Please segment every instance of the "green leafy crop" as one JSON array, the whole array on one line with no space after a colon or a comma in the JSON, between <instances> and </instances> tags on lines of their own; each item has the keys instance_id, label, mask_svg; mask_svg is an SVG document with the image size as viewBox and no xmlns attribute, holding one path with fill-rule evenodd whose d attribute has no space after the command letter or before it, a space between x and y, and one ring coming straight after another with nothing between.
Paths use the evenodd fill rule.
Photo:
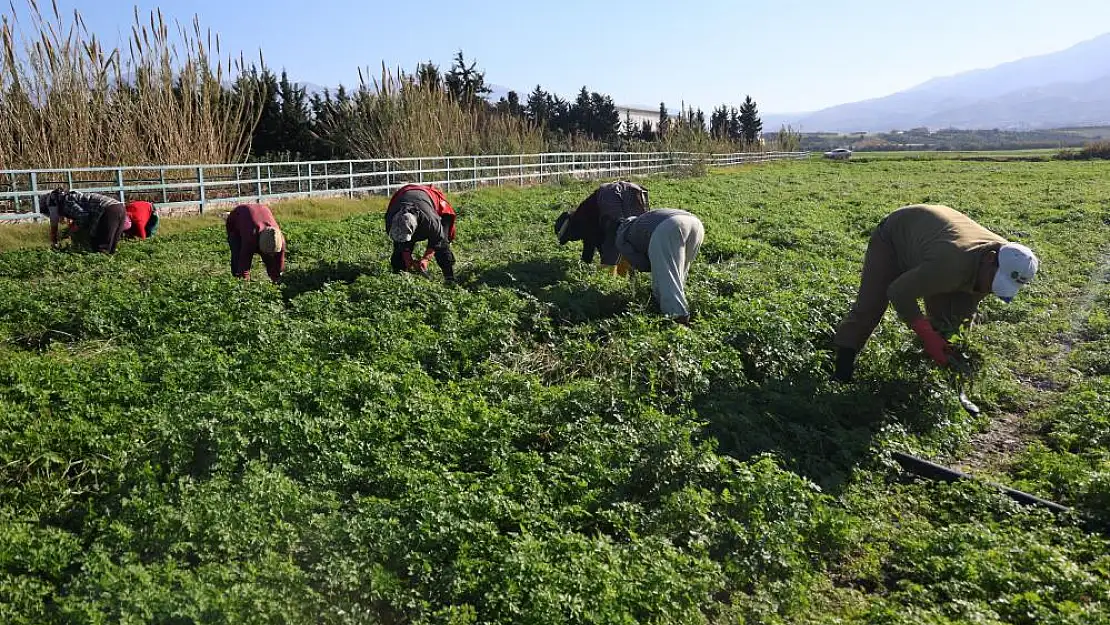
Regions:
<instances>
[{"instance_id":1,"label":"green leafy crop","mask_svg":"<svg viewBox=\"0 0 1110 625\"><path fill-rule=\"evenodd\" d=\"M676 326L652 312L649 275L626 281L584 266L550 235L554 216L589 193L590 183L483 190L451 198L459 210L458 286L388 272L389 247L377 212L337 220L285 219L289 268L281 286L232 279L220 226L123 245L115 257L29 249L0 256L0 623L603 623L664 622L1082 623L1106 620L1110 587L1108 541L1078 519L1104 519L1109 500L1105 303L1096 278L1107 245L1107 165L1087 162L1000 163L878 160L848 165L815 161L715 172L696 178L647 179L654 205L686 208L704 220L708 236L687 288L698 316L692 327ZM831 331L851 304L869 231L887 211L911 202L945 202L1039 251L1042 273L1011 306L987 300L973 334L955 339L971 364L958 378L984 411L978 418L961 411L949 372L931 368L910 332L890 313L861 356L855 385L829 383ZM1004 412L1020 416L1030 432L1004 474L991 476L1075 507L1075 519L1022 508L986 486L917 482L893 469L888 452L900 448L955 463Z\"/></svg>"}]
</instances>

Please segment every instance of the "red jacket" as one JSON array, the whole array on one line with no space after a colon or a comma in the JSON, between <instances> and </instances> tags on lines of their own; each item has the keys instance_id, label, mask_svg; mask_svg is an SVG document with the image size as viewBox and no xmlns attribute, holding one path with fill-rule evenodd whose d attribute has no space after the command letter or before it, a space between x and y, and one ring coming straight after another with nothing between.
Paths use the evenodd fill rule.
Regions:
<instances>
[{"instance_id":1,"label":"red jacket","mask_svg":"<svg viewBox=\"0 0 1110 625\"><path fill-rule=\"evenodd\" d=\"M152 203L144 201L129 201L125 207L126 213L131 222L131 228L125 232L125 235L142 239L147 239L146 231L148 223L154 211L154 207Z\"/></svg>"},{"instance_id":2,"label":"red jacket","mask_svg":"<svg viewBox=\"0 0 1110 625\"><path fill-rule=\"evenodd\" d=\"M392 205L395 200L404 193L411 190L421 190L428 194L432 201L437 213L442 219L445 214L451 216L450 223L448 228L447 235L449 242L454 242L456 233L455 220L456 212L446 198L442 191L430 185L411 184L402 187L395 192L391 198L389 204Z\"/></svg>"},{"instance_id":3,"label":"red jacket","mask_svg":"<svg viewBox=\"0 0 1110 625\"><path fill-rule=\"evenodd\" d=\"M285 259L285 247L278 254L263 254L258 251L258 232L266 227L280 228L270 209L262 204L244 204L236 207L227 217L226 226L229 244L232 252L231 262L233 276L248 278L255 252L259 252L271 280L278 281L284 269Z\"/></svg>"}]
</instances>

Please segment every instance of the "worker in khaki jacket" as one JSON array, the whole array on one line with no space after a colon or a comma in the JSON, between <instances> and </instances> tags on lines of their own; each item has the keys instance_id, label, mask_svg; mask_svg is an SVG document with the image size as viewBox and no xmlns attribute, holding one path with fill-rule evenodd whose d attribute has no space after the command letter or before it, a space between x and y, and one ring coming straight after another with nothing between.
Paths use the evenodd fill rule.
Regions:
<instances>
[{"instance_id":1,"label":"worker in khaki jacket","mask_svg":"<svg viewBox=\"0 0 1110 625\"><path fill-rule=\"evenodd\" d=\"M834 343L837 348L834 380L846 382L851 380L857 355L879 323L889 303L921 339L926 353L940 366L949 362L949 343L938 329L949 334L972 318L983 297L992 292L1005 302L1010 302L1022 285L1031 281L1037 272L1039 261L1032 251L1024 245L1009 242L951 207L933 205L911 205L897 209L882 220L872 235L865 255L857 300L836 331ZM919 306L918 300L924 300L925 315Z\"/></svg>"}]
</instances>

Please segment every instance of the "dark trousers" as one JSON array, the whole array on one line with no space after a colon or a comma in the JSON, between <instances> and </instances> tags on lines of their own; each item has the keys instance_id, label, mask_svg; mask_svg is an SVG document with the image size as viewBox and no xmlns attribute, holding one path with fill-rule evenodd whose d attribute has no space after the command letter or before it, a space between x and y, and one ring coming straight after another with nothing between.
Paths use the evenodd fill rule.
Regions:
<instances>
[{"instance_id":1,"label":"dark trousers","mask_svg":"<svg viewBox=\"0 0 1110 625\"><path fill-rule=\"evenodd\" d=\"M856 300L847 316L840 324L834 337L834 344L839 347L861 350L880 322L889 303L888 288L903 272L899 269L896 252L883 231L881 224L873 233L869 242L863 264L860 285ZM926 297L924 301L926 314L933 326L943 334L949 335L973 316L983 296L971 293L957 292Z\"/></svg>"},{"instance_id":2,"label":"dark trousers","mask_svg":"<svg viewBox=\"0 0 1110 625\"><path fill-rule=\"evenodd\" d=\"M406 254L414 261L420 260L414 253L416 243L412 241L402 243L394 242L393 251L391 257L391 267L394 272L400 272L405 270L405 258ZM455 258L449 245L445 243L442 247L434 250L435 260L443 272L445 278L454 279L454 270Z\"/></svg>"},{"instance_id":3,"label":"dark trousers","mask_svg":"<svg viewBox=\"0 0 1110 625\"><path fill-rule=\"evenodd\" d=\"M126 212L123 204L115 204L105 208L93 227L91 234L90 243L94 250L114 255L119 241L123 235Z\"/></svg>"}]
</instances>

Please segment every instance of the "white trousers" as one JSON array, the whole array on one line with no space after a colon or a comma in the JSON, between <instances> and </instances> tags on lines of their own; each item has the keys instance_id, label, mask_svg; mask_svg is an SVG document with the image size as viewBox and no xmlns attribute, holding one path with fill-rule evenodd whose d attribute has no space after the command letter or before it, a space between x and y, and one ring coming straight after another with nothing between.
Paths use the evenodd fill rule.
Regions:
<instances>
[{"instance_id":1,"label":"white trousers","mask_svg":"<svg viewBox=\"0 0 1110 625\"><path fill-rule=\"evenodd\" d=\"M692 215L675 215L660 223L652 233L649 242L648 256L651 266L653 292L664 315L672 317L688 316L690 312L685 293L685 284L691 266L704 240L704 227L698 218Z\"/></svg>"}]
</instances>

